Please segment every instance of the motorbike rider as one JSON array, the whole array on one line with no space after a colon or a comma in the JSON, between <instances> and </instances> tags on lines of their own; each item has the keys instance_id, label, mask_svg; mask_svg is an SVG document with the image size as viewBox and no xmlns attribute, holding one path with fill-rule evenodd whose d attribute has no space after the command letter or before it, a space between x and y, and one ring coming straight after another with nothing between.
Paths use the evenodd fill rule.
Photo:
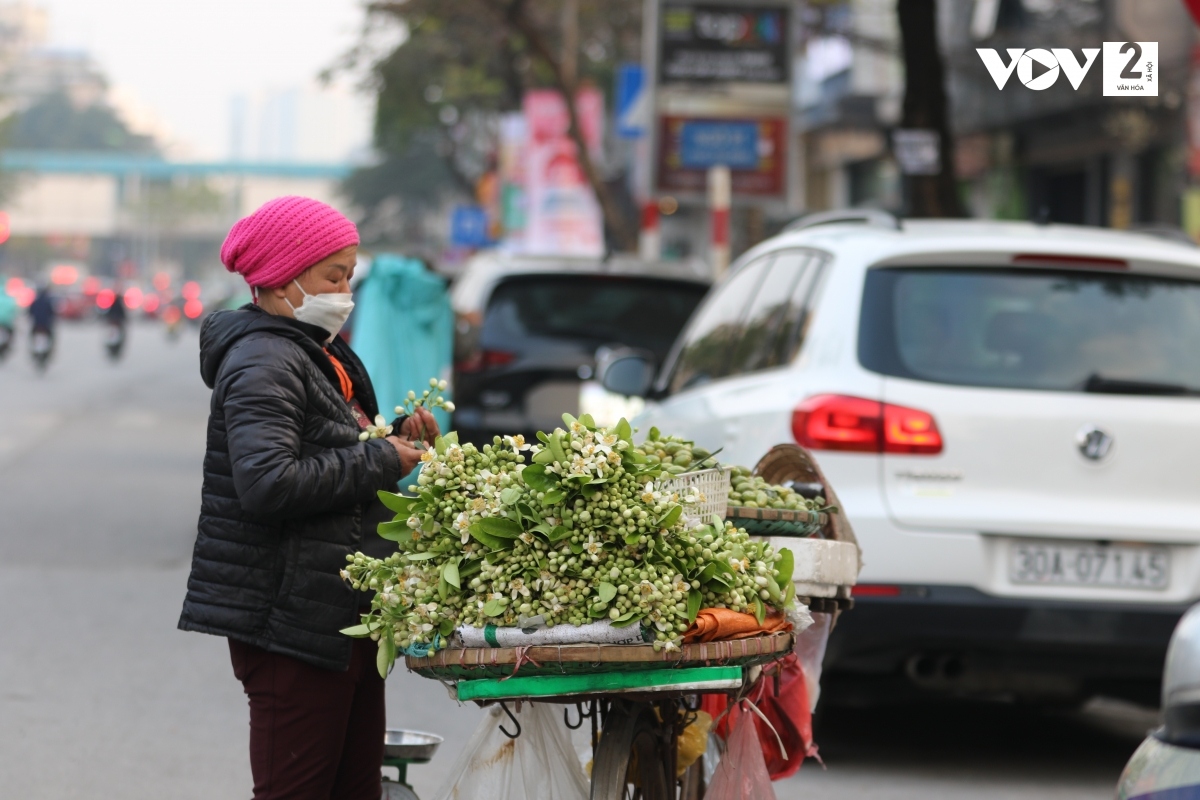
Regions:
<instances>
[{"instance_id":1,"label":"motorbike rider","mask_svg":"<svg viewBox=\"0 0 1200 800\"><path fill-rule=\"evenodd\" d=\"M119 357L125 341L126 333L127 313L121 292L117 292L114 301L104 314L104 321L108 329L105 341L110 357L114 359Z\"/></svg>"},{"instance_id":2,"label":"motorbike rider","mask_svg":"<svg viewBox=\"0 0 1200 800\"><path fill-rule=\"evenodd\" d=\"M44 368L53 349L56 314L55 302L48 285L43 284L38 287L36 295L29 308L29 313L32 325L30 341L31 351L38 366Z\"/></svg>"}]
</instances>

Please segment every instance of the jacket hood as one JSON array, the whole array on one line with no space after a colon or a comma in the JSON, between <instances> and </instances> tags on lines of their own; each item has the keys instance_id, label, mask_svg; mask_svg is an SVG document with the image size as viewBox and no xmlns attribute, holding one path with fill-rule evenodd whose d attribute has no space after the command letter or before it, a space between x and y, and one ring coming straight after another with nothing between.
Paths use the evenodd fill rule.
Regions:
<instances>
[{"instance_id":1,"label":"jacket hood","mask_svg":"<svg viewBox=\"0 0 1200 800\"><path fill-rule=\"evenodd\" d=\"M218 372L228 351L237 341L250 334L265 331L294 341L309 353L322 368L330 363L323 355L323 344L329 333L319 327L288 318L270 314L253 304L248 304L235 310L219 311L209 316L203 324L200 335L200 370L203 381L210 389L214 388Z\"/></svg>"}]
</instances>

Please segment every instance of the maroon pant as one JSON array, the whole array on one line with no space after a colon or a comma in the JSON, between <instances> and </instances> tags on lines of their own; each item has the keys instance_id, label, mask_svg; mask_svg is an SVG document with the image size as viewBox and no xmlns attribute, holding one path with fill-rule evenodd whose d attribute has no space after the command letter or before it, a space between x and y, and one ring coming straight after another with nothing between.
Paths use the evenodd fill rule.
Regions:
<instances>
[{"instance_id":1,"label":"maroon pant","mask_svg":"<svg viewBox=\"0 0 1200 800\"><path fill-rule=\"evenodd\" d=\"M381 769L385 728L384 682L377 672L375 661L376 644L368 639L354 641L350 668L344 672L330 671L232 639L228 640L234 673L242 683L250 705L250 757L254 786L254 800L377 800L381 797Z\"/></svg>"}]
</instances>

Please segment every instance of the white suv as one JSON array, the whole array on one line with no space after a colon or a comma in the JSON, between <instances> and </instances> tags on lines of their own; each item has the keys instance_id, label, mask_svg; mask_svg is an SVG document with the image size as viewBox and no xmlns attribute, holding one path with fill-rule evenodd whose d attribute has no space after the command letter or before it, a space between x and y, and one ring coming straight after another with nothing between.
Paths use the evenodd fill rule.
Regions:
<instances>
[{"instance_id":1,"label":"white suv","mask_svg":"<svg viewBox=\"0 0 1200 800\"><path fill-rule=\"evenodd\" d=\"M608 388L647 395L650 402L637 424L691 437L729 462L752 465L777 442L796 441L814 452L841 500L862 546L865 564L855 591L856 608L838 623L826 661L827 688L943 689L954 692L1066 700L1099 692L1154 702L1167 643L1177 620L1200 591L1200 249L1142 234L1056 225L974 221L900 221L877 211L812 217L745 254L697 310L649 387L635 354L603 365Z\"/></svg>"}]
</instances>

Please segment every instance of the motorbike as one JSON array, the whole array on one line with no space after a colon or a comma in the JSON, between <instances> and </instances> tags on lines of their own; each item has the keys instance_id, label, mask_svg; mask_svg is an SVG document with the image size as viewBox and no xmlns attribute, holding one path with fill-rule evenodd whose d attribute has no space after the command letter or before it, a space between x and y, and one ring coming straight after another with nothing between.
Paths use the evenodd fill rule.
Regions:
<instances>
[{"instance_id":1,"label":"motorbike","mask_svg":"<svg viewBox=\"0 0 1200 800\"><path fill-rule=\"evenodd\" d=\"M54 338L51 330L43 328L35 328L32 332L30 338L30 352L36 368L39 372L44 372L47 367L54 348Z\"/></svg>"},{"instance_id":2,"label":"motorbike","mask_svg":"<svg viewBox=\"0 0 1200 800\"><path fill-rule=\"evenodd\" d=\"M110 323L107 327L105 338L105 346L109 359L115 362L120 359L126 340L125 325Z\"/></svg>"},{"instance_id":3,"label":"motorbike","mask_svg":"<svg viewBox=\"0 0 1200 800\"><path fill-rule=\"evenodd\" d=\"M0 325L0 363L7 357L14 335L14 331L10 326L4 325Z\"/></svg>"}]
</instances>

